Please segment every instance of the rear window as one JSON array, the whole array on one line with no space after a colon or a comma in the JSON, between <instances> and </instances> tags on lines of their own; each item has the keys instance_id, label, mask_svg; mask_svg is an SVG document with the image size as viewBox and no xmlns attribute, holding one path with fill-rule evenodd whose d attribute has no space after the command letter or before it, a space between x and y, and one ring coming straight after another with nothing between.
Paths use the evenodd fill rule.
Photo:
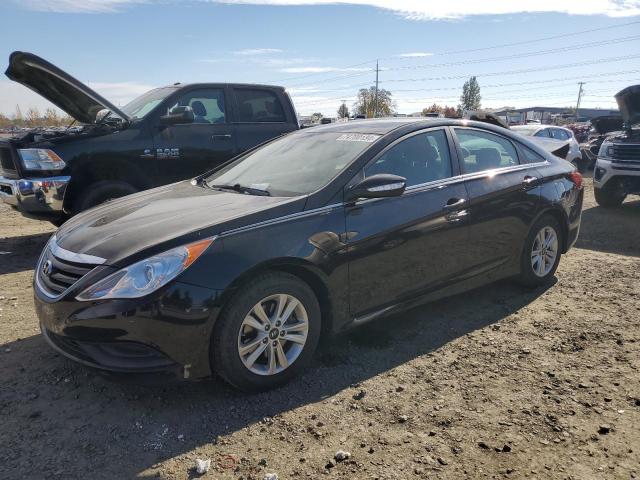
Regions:
<instances>
[{"instance_id":1,"label":"rear window","mask_svg":"<svg viewBox=\"0 0 640 480\"><path fill-rule=\"evenodd\" d=\"M238 106L240 122L286 122L283 108L281 103L277 96L272 92L267 90L253 89L236 89L235 92Z\"/></svg>"}]
</instances>

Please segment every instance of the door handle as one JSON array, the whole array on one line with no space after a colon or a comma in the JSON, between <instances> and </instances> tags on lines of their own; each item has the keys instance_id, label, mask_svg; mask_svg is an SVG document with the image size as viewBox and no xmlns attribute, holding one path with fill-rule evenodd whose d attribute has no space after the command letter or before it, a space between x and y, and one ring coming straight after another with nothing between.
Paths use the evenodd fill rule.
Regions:
<instances>
[{"instance_id":1,"label":"door handle","mask_svg":"<svg viewBox=\"0 0 640 480\"><path fill-rule=\"evenodd\" d=\"M526 175L523 180L522 182L525 187L533 185L539 180L538 178L534 176Z\"/></svg>"},{"instance_id":2,"label":"door handle","mask_svg":"<svg viewBox=\"0 0 640 480\"><path fill-rule=\"evenodd\" d=\"M466 203L466 199L464 198L455 198L455 197L449 199L444 206L445 209L449 210L458 208L462 206Z\"/></svg>"},{"instance_id":3,"label":"door handle","mask_svg":"<svg viewBox=\"0 0 640 480\"><path fill-rule=\"evenodd\" d=\"M211 137L213 140L222 139L229 139L233 136L230 134L216 134Z\"/></svg>"}]
</instances>

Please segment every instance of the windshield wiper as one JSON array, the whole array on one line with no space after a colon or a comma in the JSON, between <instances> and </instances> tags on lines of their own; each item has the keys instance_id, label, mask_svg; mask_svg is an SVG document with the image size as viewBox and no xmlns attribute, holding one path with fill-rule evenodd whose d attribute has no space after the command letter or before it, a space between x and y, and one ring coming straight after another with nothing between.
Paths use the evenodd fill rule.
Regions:
<instances>
[{"instance_id":1,"label":"windshield wiper","mask_svg":"<svg viewBox=\"0 0 640 480\"><path fill-rule=\"evenodd\" d=\"M244 186L238 183L232 185L230 184L210 184L206 181L202 182L206 187L214 189L227 190L235 191L236 192L246 194L265 196L269 196L271 195L269 191L264 189L255 188L255 187Z\"/></svg>"}]
</instances>

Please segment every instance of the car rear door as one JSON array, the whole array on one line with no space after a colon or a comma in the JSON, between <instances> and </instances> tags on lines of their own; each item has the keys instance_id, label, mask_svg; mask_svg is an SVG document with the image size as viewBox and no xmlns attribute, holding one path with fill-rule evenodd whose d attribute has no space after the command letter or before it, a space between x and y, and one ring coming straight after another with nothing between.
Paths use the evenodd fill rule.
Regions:
<instances>
[{"instance_id":1,"label":"car rear door","mask_svg":"<svg viewBox=\"0 0 640 480\"><path fill-rule=\"evenodd\" d=\"M237 140L238 154L270 139L297 129L297 119L293 115L284 92L279 90L256 87L243 87L235 86L231 88L235 110L234 130Z\"/></svg>"},{"instance_id":2,"label":"car rear door","mask_svg":"<svg viewBox=\"0 0 640 480\"><path fill-rule=\"evenodd\" d=\"M415 133L401 138L382 151L353 180L351 185L367 176L382 173L397 174L407 179L407 188L403 195L396 197L359 200L345 206L346 232L349 259L350 307L352 315L359 316L383 307L399 303L453 281L466 267L459 254L466 247L468 237L465 222L468 197L460 176L449 131L445 128L437 128Z\"/></svg>"},{"instance_id":3,"label":"car rear door","mask_svg":"<svg viewBox=\"0 0 640 480\"><path fill-rule=\"evenodd\" d=\"M168 183L193 177L224 163L235 155L236 149L233 126L230 119L226 89L221 88L197 88L180 92L177 97L171 99L166 110L160 113L165 114L176 106L189 106L193 111L195 119L193 123L164 126L159 124L154 128L153 139L154 151L144 153L156 157L157 175L161 183Z\"/></svg>"},{"instance_id":4,"label":"car rear door","mask_svg":"<svg viewBox=\"0 0 640 480\"><path fill-rule=\"evenodd\" d=\"M498 276L519 267L521 249L532 221L536 217L540 196L539 181L541 177L534 163L528 163L525 158L521 158L520 147L509 138L494 132L478 128L464 127L454 127L453 131L469 196L469 207L468 224L470 239L467 254L473 266L473 275L495 272Z\"/></svg>"}]
</instances>

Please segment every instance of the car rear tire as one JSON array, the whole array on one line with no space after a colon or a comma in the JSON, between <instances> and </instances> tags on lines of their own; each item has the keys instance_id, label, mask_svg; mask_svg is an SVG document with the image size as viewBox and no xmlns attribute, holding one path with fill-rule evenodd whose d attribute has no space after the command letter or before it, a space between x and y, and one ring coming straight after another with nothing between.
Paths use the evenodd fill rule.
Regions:
<instances>
[{"instance_id":1,"label":"car rear tire","mask_svg":"<svg viewBox=\"0 0 640 480\"><path fill-rule=\"evenodd\" d=\"M535 287L547 284L551 281L557 269L561 257L562 247L562 231L558 222L552 215L544 215L535 222L526 238L521 258L521 272L519 278L519 283L531 287Z\"/></svg>"},{"instance_id":2,"label":"car rear tire","mask_svg":"<svg viewBox=\"0 0 640 480\"><path fill-rule=\"evenodd\" d=\"M579 173L584 174L587 172L587 164L583 159L582 157L577 157L571 162L577 169Z\"/></svg>"},{"instance_id":3,"label":"car rear tire","mask_svg":"<svg viewBox=\"0 0 640 480\"><path fill-rule=\"evenodd\" d=\"M616 208L620 206L626 198L626 194L617 192L615 188L611 188L612 186L610 183L603 188L594 188L594 194L596 202L601 206L605 208ZM613 185L614 187L617 185Z\"/></svg>"},{"instance_id":4,"label":"car rear tire","mask_svg":"<svg viewBox=\"0 0 640 480\"><path fill-rule=\"evenodd\" d=\"M122 197L139 191L128 183L120 181L101 181L89 185L85 187L84 191L79 198L74 209L74 213L78 213L113 199Z\"/></svg>"},{"instance_id":5,"label":"car rear tire","mask_svg":"<svg viewBox=\"0 0 640 480\"><path fill-rule=\"evenodd\" d=\"M313 356L319 340L321 329L321 314L317 298L309 286L298 278L287 273L271 272L256 277L235 293L223 310L216 324L211 341L211 359L213 370L232 386L247 392L256 392L272 389L289 381L303 369Z\"/></svg>"}]
</instances>

